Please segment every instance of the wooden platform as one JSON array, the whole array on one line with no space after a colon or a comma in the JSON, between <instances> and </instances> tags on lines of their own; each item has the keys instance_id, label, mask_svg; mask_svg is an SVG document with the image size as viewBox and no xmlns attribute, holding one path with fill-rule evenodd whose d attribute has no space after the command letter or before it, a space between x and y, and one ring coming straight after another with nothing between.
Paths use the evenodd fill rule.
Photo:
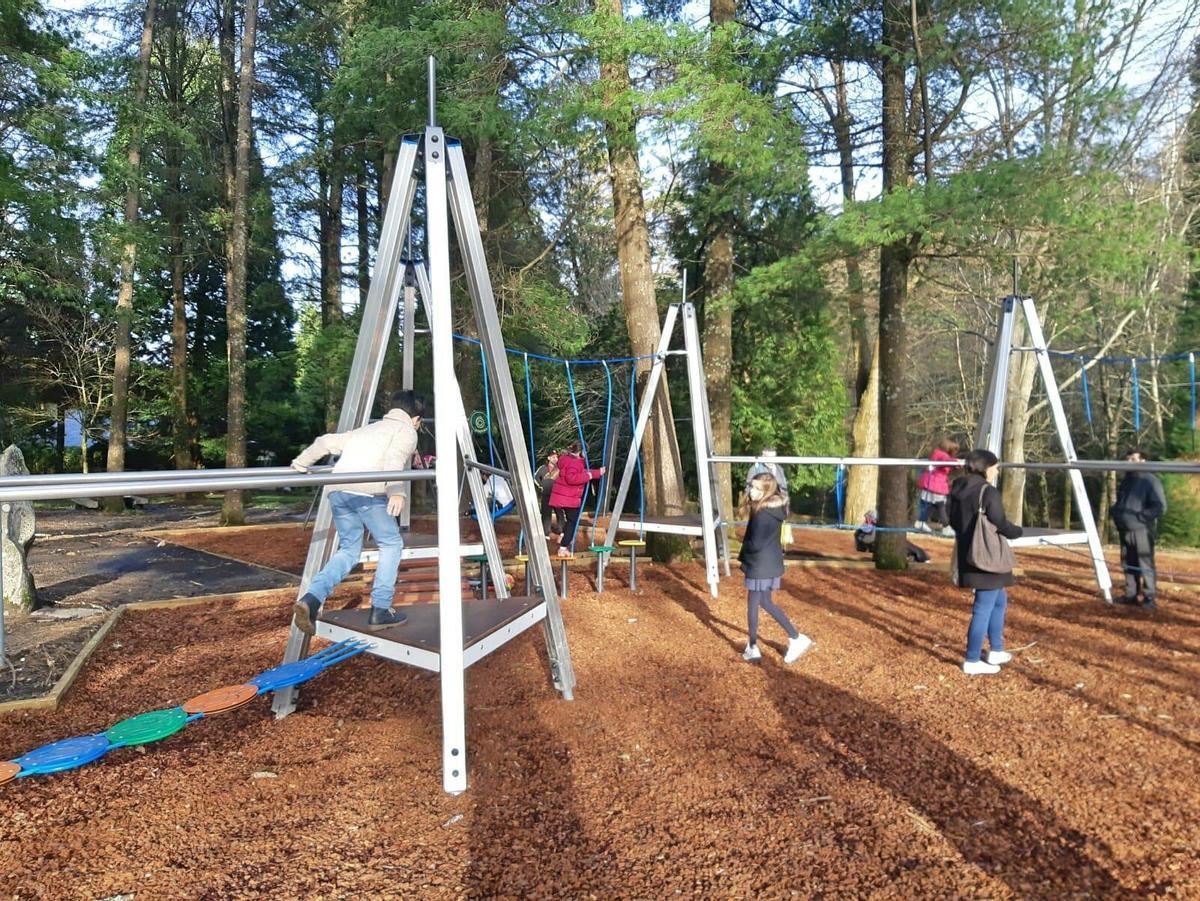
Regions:
<instances>
[{"instance_id":1,"label":"wooden platform","mask_svg":"<svg viewBox=\"0 0 1200 901\"><path fill-rule=\"evenodd\" d=\"M335 642L350 638L370 640L369 653L433 671L440 670L439 606L435 603L420 603L395 607L409 616L405 623L378 631L367 630L370 608L361 608L323 612L317 624L317 636ZM462 604L464 641L464 665L468 666L504 644L544 618L547 605L538 597L514 596L502 599L464 599Z\"/></svg>"},{"instance_id":2,"label":"wooden platform","mask_svg":"<svg viewBox=\"0 0 1200 901\"><path fill-rule=\"evenodd\" d=\"M1016 548L1058 546L1086 544L1088 540L1086 532L1027 527L1020 538L1010 540L1010 546Z\"/></svg>"},{"instance_id":3,"label":"wooden platform","mask_svg":"<svg viewBox=\"0 0 1200 901\"><path fill-rule=\"evenodd\" d=\"M676 516L647 516L642 519L623 517L619 522L619 530L650 533L678 534L692 536L702 536L702 518L698 515L680 515Z\"/></svg>"}]
</instances>

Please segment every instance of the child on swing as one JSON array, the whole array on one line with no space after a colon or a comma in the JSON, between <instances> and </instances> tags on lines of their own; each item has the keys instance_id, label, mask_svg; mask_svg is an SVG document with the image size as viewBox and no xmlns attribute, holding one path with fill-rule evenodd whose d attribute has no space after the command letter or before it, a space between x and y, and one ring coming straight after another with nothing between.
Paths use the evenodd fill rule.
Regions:
<instances>
[{"instance_id":1,"label":"child on swing","mask_svg":"<svg viewBox=\"0 0 1200 901\"><path fill-rule=\"evenodd\" d=\"M757 645L758 612L761 607L782 626L790 638L783 663L792 664L814 645L810 638L798 632L784 613L772 600L772 592L780 588L784 567L781 532L788 511L788 496L771 473L759 473L750 478L745 503L748 523L739 557L748 594L748 643L742 657L747 661L759 660L762 655Z\"/></svg>"}]
</instances>

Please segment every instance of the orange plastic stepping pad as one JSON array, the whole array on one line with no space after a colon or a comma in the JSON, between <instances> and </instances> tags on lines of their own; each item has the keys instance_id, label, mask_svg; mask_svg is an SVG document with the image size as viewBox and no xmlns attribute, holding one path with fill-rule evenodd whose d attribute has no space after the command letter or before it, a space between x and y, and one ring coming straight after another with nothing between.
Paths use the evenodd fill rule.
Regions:
<instances>
[{"instance_id":1,"label":"orange plastic stepping pad","mask_svg":"<svg viewBox=\"0 0 1200 901\"><path fill-rule=\"evenodd\" d=\"M257 687L250 684L242 684L221 687L194 697L184 702L181 706L188 715L200 714L210 716L231 711L245 705L259 693Z\"/></svg>"},{"instance_id":2,"label":"orange plastic stepping pad","mask_svg":"<svg viewBox=\"0 0 1200 901\"><path fill-rule=\"evenodd\" d=\"M0 761L0 785L1 785L13 779L21 772L22 768L18 765L9 761Z\"/></svg>"}]
</instances>

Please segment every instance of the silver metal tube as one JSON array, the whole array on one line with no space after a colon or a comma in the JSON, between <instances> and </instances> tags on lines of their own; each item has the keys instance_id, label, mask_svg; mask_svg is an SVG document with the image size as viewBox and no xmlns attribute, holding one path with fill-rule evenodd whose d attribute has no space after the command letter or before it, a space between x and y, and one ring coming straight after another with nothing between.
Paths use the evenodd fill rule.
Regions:
<instances>
[{"instance_id":1,"label":"silver metal tube","mask_svg":"<svg viewBox=\"0 0 1200 901\"><path fill-rule=\"evenodd\" d=\"M1134 471L1200 474L1200 463L1173 461L1151 461L1140 463L1132 463L1127 461L1087 460L1079 460L1071 462L1000 462L1001 469L1015 469L1057 471ZM923 468L935 465L946 465L949 461L936 464L925 458L784 456L765 457L725 455L710 457L712 462L732 464L775 463L786 465L877 466L912 467ZM953 464L960 467L963 461L957 460Z\"/></svg>"},{"instance_id":2,"label":"silver metal tube","mask_svg":"<svg viewBox=\"0 0 1200 901\"><path fill-rule=\"evenodd\" d=\"M158 481L140 483L143 487L155 489L153 493L172 494L200 491L252 490L286 486L318 486L373 482L432 480L435 472L428 470L414 470L378 472L301 474L289 469L291 476L275 475L223 479L181 478L169 471L163 474L168 477ZM12 487L0 488L0 502L30 501L64 499L82 496L93 497L122 496L129 493L129 485L122 483L94 485L81 479L72 482L53 486L35 485L26 488Z\"/></svg>"},{"instance_id":3,"label":"silver metal tube","mask_svg":"<svg viewBox=\"0 0 1200 901\"><path fill-rule=\"evenodd\" d=\"M436 61L434 56L430 55L427 62L428 84L428 127L436 127Z\"/></svg>"},{"instance_id":4,"label":"silver metal tube","mask_svg":"<svg viewBox=\"0 0 1200 901\"><path fill-rule=\"evenodd\" d=\"M175 478L224 479L247 477L285 476L297 472L289 467L248 467L227 469L131 471L85 474L81 473L39 474L24 476L12 476L0 478L0 488L45 485L49 486L84 481L89 485L97 484L150 482L159 481L169 476ZM332 471L332 466L309 467L310 473L315 474Z\"/></svg>"},{"instance_id":5,"label":"silver metal tube","mask_svg":"<svg viewBox=\"0 0 1200 901\"><path fill-rule=\"evenodd\" d=\"M477 460L472 459L470 460L465 460L464 464L469 467L491 474L505 478L511 481L513 476L510 471L483 463Z\"/></svg>"},{"instance_id":6,"label":"silver metal tube","mask_svg":"<svg viewBox=\"0 0 1200 901\"><path fill-rule=\"evenodd\" d=\"M7 540L8 522L11 506L7 503L2 503L0 507L0 665L6 660L5 630L4 619L4 609L5 605L4 593L3 556L4 545Z\"/></svg>"}]
</instances>

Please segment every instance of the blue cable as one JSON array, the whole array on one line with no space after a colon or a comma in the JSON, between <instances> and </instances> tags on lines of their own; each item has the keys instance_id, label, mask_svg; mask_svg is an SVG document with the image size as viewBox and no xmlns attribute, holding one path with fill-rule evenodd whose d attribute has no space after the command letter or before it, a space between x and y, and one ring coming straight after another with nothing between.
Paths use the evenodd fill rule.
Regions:
<instances>
[{"instance_id":1,"label":"blue cable","mask_svg":"<svg viewBox=\"0 0 1200 901\"><path fill-rule=\"evenodd\" d=\"M644 540L645 498L645 485L642 464L641 449L638 445L635 458L639 487L639 540ZM630 362L630 409L631 427L635 434L637 425L636 402L636 363Z\"/></svg>"},{"instance_id":2,"label":"blue cable","mask_svg":"<svg viewBox=\"0 0 1200 901\"><path fill-rule=\"evenodd\" d=\"M611 422L613 393L613 381L608 362L603 363L606 377L607 389L607 398L604 435L601 453L602 453L601 466L608 465L605 457L607 453ZM598 521L601 511L601 504L603 499L608 478L607 469L600 479L597 492L596 509L594 521Z\"/></svg>"},{"instance_id":3,"label":"blue cable","mask_svg":"<svg viewBox=\"0 0 1200 901\"><path fill-rule=\"evenodd\" d=\"M492 436L492 430L490 404L489 379L483 347L480 343L480 353L483 387L483 401L486 421L489 458L490 465L495 467L496 463L494 442ZM493 515L497 509L495 483L494 488L488 501L489 513ZM489 478L496 479L495 475L489 475Z\"/></svg>"},{"instance_id":4,"label":"blue cable","mask_svg":"<svg viewBox=\"0 0 1200 901\"><path fill-rule=\"evenodd\" d=\"M1089 425L1093 424L1093 413L1090 398L1089 386L1086 366L1081 362L1080 367L1083 399L1084 401L1086 418Z\"/></svg>"},{"instance_id":5,"label":"blue cable","mask_svg":"<svg viewBox=\"0 0 1200 901\"><path fill-rule=\"evenodd\" d=\"M568 388L579 437L581 452L586 466L590 466L588 459L588 452L574 386L571 368L572 361L563 360L567 378Z\"/></svg>"},{"instance_id":6,"label":"blue cable","mask_svg":"<svg viewBox=\"0 0 1200 901\"><path fill-rule=\"evenodd\" d=\"M1138 370L1138 361L1134 358L1131 364L1133 403L1134 423L1135 433L1140 433L1141 427L1141 417L1140 390Z\"/></svg>"},{"instance_id":7,"label":"blue cable","mask_svg":"<svg viewBox=\"0 0 1200 901\"><path fill-rule=\"evenodd\" d=\"M835 484L835 496L837 521L840 526L843 522L843 514L844 514L846 467L840 464L837 468Z\"/></svg>"},{"instance_id":8,"label":"blue cable","mask_svg":"<svg viewBox=\"0 0 1200 901\"><path fill-rule=\"evenodd\" d=\"M531 385L529 365L529 356L526 352L524 356L524 375L527 405L529 444L531 463L535 472L538 467L535 445L534 432L534 414L532 402Z\"/></svg>"}]
</instances>

